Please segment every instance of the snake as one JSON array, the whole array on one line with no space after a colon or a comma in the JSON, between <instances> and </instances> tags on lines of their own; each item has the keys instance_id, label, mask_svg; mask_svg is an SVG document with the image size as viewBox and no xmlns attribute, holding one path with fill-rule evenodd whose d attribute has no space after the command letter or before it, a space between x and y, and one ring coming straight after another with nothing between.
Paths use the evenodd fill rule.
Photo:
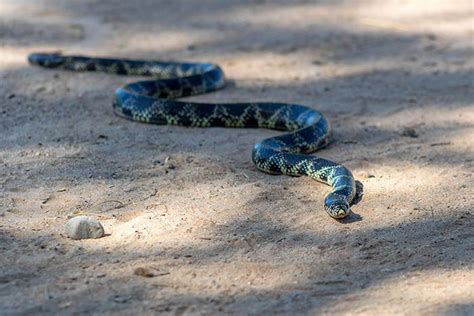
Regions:
<instances>
[{"instance_id":1,"label":"snake","mask_svg":"<svg viewBox=\"0 0 474 316\"><path fill-rule=\"evenodd\" d=\"M115 113L124 118L145 123L194 127L264 128L287 132L276 136L265 139L254 145L251 158L258 170L270 174L281 174L291 176L306 176L330 186L332 190L324 197L324 209L332 218L339 219L347 217L351 211L351 206L359 201L363 194L362 184L355 180L350 170L341 164L310 154L328 145L332 134L330 123L322 113L310 107L297 104L265 102L231 103L198 103L175 99L214 91L223 88L226 84L223 70L218 65L211 63L138 60L81 56L67 56L60 53L33 53L28 56L28 63L43 67L74 71L96 71L119 75L152 77L151 80L135 81L116 89L113 107Z\"/></svg>"}]
</instances>

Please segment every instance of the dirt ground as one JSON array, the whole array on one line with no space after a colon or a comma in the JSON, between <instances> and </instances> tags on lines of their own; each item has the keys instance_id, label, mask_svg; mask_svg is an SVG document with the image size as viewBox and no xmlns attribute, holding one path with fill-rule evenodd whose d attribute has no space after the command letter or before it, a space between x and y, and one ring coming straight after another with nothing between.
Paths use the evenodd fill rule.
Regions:
<instances>
[{"instance_id":1,"label":"dirt ground","mask_svg":"<svg viewBox=\"0 0 474 316\"><path fill-rule=\"evenodd\" d=\"M0 0L0 315L63 314L168 314L172 315L229 314L335 314L474 315L474 177L474 28L472 1L342 1L284 1L198 0L194 1L32 0ZM253 143L279 132L253 129L201 129L139 124L114 116L111 104L116 87L136 79L92 73L74 73L41 69L27 65L26 56L33 51L59 51L64 53L169 60L212 61L223 67L229 83L225 89L192 99L209 102L271 101L300 103L322 110L333 124L334 134L332 145L317 154L345 164L365 186L365 196L347 220L335 221L322 210L323 198L329 187L306 178L271 176L257 171L249 159ZM96 240L73 241L64 236L64 222L75 214L92 214L103 222L107 236ZM137 267L146 273L135 275Z\"/></svg>"}]
</instances>

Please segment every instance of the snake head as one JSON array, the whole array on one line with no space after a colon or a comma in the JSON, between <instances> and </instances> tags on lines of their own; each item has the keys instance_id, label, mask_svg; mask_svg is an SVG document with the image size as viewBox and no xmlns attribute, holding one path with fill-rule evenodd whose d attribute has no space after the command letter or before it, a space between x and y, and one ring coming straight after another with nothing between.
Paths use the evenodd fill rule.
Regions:
<instances>
[{"instance_id":1,"label":"snake head","mask_svg":"<svg viewBox=\"0 0 474 316\"><path fill-rule=\"evenodd\" d=\"M350 208L349 204L344 196L334 193L330 193L326 196L325 203L325 209L328 214L332 217L336 219L341 219L347 217L350 213Z\"/></svg>"},{"instance_id":2,"label":"snake head","mask_svg":"<svg viewBox=\"0 0 474 316\"><path fill-rule=\"evenodd\" d=\"M33 53L28 56L28 61L32 64L50 68L58 67L62 65L65 61L65 59L61 54L57 53Z\"/></svg>"}]
</instances>

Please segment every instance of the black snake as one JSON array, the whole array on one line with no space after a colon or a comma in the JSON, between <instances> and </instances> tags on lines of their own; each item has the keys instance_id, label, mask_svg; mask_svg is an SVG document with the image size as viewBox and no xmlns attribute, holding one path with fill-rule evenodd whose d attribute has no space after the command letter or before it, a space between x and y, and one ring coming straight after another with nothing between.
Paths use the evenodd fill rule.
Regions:
<instances>
[{"instance_id":1,"label":"black snake","mask_svg":"<svg viewBox=\"0 0 474 316\"><path fill-rule=\"evenodd\" d=\"M207 63L191 63L148 61L88 57L80 56L65 56L58 54L49 54L35 53L28 56L29 63L49 68L57 68L75 71L97 71L123 75L154 76L153 80L134 82L117 89L113 106L116 114L132 120L156 124L165 124L198 127L211 127L218 126L225 127L266 128L285 131L289 133L263 140L253 147L252 160L259 170L272 174L283 174L293 176L305 175L331 186L332 190L325 198L325 209L332 218L345 218L350 212L350 205L358 201L362 195L362 185L355 181L350 171L342 165L322 158L307 155L327 145L331 132L329 123L321 113L311 108L295 104L269 103L236 103L212 104L175 101L175 98L189 96L208 92L222 88L225 84L223 72L219 66Z\"/></svg>"}]
</instances>

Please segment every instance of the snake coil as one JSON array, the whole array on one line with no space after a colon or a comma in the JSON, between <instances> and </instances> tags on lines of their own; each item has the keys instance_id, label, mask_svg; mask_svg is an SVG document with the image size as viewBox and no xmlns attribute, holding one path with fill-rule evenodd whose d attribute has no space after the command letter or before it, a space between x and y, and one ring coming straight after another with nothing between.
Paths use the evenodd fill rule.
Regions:
<instances>
[{"instance_id":1,"label":"snake coil","mask_svg":"<svg viewBox=\"0 0 474 316\"><path fill-rule=\"evenodd\" d=\"M82 56L65 56L60 54L34 53L28 56L28 60L32 64L48 68L56 68L75 71L97 71L122 75L153 76L153 80L133 82L117 89L113 106L116 114L131 120L149 123L201 127L215 127L266 128L284 131L289 133L263 140L255 145L252 152L252 160L258 169L266 173L299 176L305 175L332 187L332 191L326 195L324 203L326 212L332 217L338 219L346 217L350 212L350 205L355 203L362 197L362 185L355 181L350 171L344 166L326 159L307 155L323 147L328 144L331 131L329 123L320 112L302 105L277 103L228 103L218 104L198 103L174 100L175 98L189 96L214 91L225 86L224 74L219 66L207 63L190 63L150 61L88 57Z\"/></svg>"}]
</instances>

